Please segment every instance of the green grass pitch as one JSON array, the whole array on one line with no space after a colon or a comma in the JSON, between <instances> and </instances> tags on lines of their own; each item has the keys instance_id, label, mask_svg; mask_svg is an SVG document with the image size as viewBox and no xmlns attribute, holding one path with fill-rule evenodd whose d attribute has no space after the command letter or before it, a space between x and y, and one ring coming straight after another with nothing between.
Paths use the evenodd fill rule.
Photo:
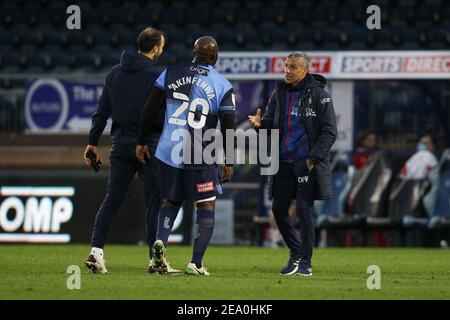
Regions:
<instances>
[{"instance_id":1,"label":"green grass pitch","mask_svg":"<svg viewBox=\"0 0 450 320\"><path fill-rule=\"evenodd\" d=\"M183 299L187 300L208 299L390 299L450 299L450 250L434 249L380 249L366 248L346 249L342 248L316 249L314 255L312 277L282 276L277 273L287 260L288 250L245 247L209 247L204 264L211 273L210 277L150 275L146 273L147 259L146 247L109 245L105 249L105 256L109 273L105 275L89 273L83 264L90 247L83 245L0 245L0 299ZM191 248L182 246L168 246L168 259L174 267L185 268L190 259ZM66 272L68 265L78 265L81 269L81 290L68 290L66 284L69 276ZM371 265L378 265L381 269L381 290L368 290L367 285L367 268Z\"/></svg>"}]
</instances>

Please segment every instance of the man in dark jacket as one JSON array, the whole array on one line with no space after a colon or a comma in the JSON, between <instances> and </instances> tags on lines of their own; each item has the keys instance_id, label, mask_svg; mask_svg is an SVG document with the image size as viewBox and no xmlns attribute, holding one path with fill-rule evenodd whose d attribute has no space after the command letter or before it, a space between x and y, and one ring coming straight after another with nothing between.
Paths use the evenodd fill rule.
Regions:
<instances>
[{"instance_id":1,"label":"man in dark jacket","mask_svg":"<svg viewBox=\"0 0 450 320\"><path fill-rule=\"evenodd\" d=\"M162 32L154 28L147 28L138 36L138 52L123 52L120 62L110 70L106 77L106 83L95 113L92 118L92 125L89 136L89 142L84 155L86 164L91 165L92 163L88 156L89 151L94 154L97 161L100 160L97 145L107 122L108 118L112 117L112 126L111 131L112 147L110 153L110 167L109 178L106 196L97 214L91 240L92 250L86 262L86 266L95 272L106 273L106 268L104 263L103 248L106 241L108 230L113 219L121 205L127 190L136 172L142 182L146 199L147 214L146 218L147 236L147 241L150 247L156 239L157 219L158 212L161 202L158 181L156 164L150 154L147 164L143 165L135 158L135 148L137 141L139 122L143 107L154 83L159 74L155 65L156 60L162 54L165 40ZM163 123L161 112L159 122L156 118L155 130L150 133L148 148L154 154L158 142ZM151 256L148 272L154 272Z\"/></svg>"},{"instance_id":2,"label":"man in dark jacket","mask_svg":"<svg viewBox=\"0 0 450 320\"><path fill-rule=\"evenodd\" d=\"M269 190L270 195L273 199L272 209L278 226L285 241L290 250L290 258L286 267L281 270L281 274L286 275L296 274L306 276L312 275L312 267L311 262L314 243L314 228L313 205L315 199L327 199L332 197L332 190L330 166L330 150L337 137L336 118L330 95L323 89L326 83L325 78L319 75L312 75L308 73L309 65L309 57L303 53L291 53L286 60L284 81L278 82L262 117L258 108L256 116L249 116L249 121L255 128L266 129L279 129L280 138L279 159L280 163L279 170L274 176L270 177ZM288 213L290 202L292 198L296 198L297 212L301 235L299 241L294 227Z\"/></svg>"}]
</instances>

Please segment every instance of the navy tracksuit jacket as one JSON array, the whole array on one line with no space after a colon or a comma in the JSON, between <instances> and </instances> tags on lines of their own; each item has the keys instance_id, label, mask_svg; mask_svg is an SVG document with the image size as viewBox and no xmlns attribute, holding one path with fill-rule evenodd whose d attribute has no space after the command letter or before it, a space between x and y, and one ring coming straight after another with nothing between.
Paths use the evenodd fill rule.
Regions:
<instances>
[{"instance_id":1,"label":"navy tracksuit jacket","mask_svg":"<svg viewBox=\"0 0 450 320\"><path fill-rule=\"evenodd\" d=\"M314 216L313 204L315 199L326 199L332 197L330 162L330 150L337 136L336 118L331 98L323 88L327 82L323 76L307 74L297 87L289 87L284 81L278 82L276 87L269 101L261 121L261 129L280 129L280 165L278 173L271 177L269 183L269 193L273 200L273 210L276 221L284 240L295 258L300 257L304 264L311 265L312 253L314 245ZM298 222L300 229L300 242L288 213L290 203L292 198L296 198ZM314 168L310 173L305 163L308 157L314 164Z\"/></svg>"},{"instance_id":2,"label":"navy tracksuit jacket","mask_svg":"<svg viewBox=\"0 0 450 320\"><path fill-rule=\"evenodd\" d=\"M143 185L147 210L146 221L148 246L152 245L156 238L157 220L158 213L161 202L158 181L157 164L152 159L145 165L140 165L135 156L135 148L137 141L140 117L146 100L155 81L159 74L154 61L137 52L123 52L120 63L113 67L107 75L105 86L96 111L92 118L92 125L89 136L89 144L97 145L109 117L113 118L111 131L112 147L110 153L110 167L109 178L106 196L97 214L91 241L92 246L103 248L106 240L108 230L113 219L121 205L127 190L135 174L137 173ZM151 153L154 154L158 143L163 124L163 111L154 121L156 130L150 133L148 145Z\"/></svg>"}]
</instances>

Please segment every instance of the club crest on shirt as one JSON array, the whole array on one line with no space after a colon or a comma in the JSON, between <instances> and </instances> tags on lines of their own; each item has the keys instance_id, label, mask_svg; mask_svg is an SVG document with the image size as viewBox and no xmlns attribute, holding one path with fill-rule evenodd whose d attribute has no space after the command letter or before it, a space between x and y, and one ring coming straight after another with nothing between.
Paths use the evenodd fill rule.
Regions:
<instances>
[{"instance_id":1,"label":"club crest on shirt","mask_svg":"<svg viewBox=\"0 0 450 320\"><path fill-rule=\"evenodd\" d=\"M316 115L315 111L311 108L305 108L305 117L316 117Z\"/></svg>"},{"instance_id":2,"label":"club crest on shirt","mask_svg":"<svg viewBox=\"0 0 450 320\"><path fill-rule=\"evenodd\" d=\"M169 217L165 217L164 222L164 228L166 229L170 229L170 219Z\"/></svg>"}]
</instances>

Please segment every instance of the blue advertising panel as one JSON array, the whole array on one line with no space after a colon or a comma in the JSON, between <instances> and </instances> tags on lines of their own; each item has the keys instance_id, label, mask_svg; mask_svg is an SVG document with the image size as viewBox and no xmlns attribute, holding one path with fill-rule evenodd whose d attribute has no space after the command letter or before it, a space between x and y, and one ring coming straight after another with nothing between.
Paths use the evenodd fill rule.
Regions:
<instances>
[{"instance_id":1,"label":"blue advertising panel","mask_svg":"<svg viewBox=\"0 0 450 320\"><path fill-rule=\"evenodd\" d=\"M88 132L91 124L91 117L95 110L103 89L103 83L99 81L91 83L71 81L62 81L55 79L38 79L29 83L27 87L27 92L25 104L25 114L26 128L27 132L36 133L49 133L53 132L62 133L84 133Z\"/></svg>"}]
</instances>

